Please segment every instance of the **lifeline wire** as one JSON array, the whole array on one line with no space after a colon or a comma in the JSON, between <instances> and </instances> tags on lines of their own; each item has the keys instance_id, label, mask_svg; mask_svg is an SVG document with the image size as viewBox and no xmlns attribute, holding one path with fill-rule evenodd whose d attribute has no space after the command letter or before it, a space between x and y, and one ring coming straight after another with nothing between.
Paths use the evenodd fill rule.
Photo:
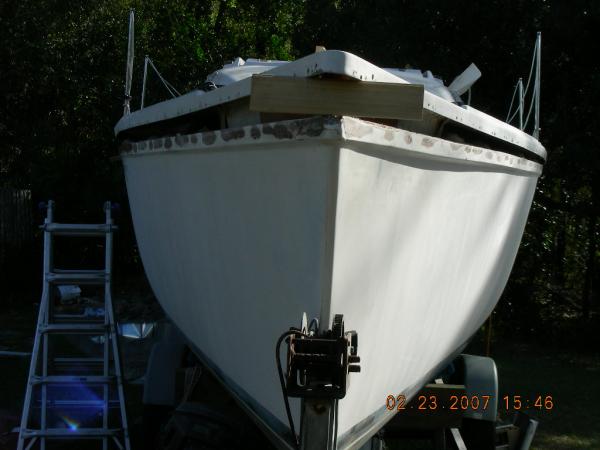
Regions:
<instances>
[{"instance_id":1,"label":"lifeline wire","mask_svg":"<svg viewBox=\"0 0 600 450\"><path fill-rule=\"evenodd\" d=\"M145 108L144 107L144 103L146 87L147 71L148 63L151 67L155 72L167 90L171 95L174 98L181 95L174 87L174 86L165 79L158 70L149 56L146 55L144 63L144 72L143 79L141 109Z\"/></svg>"},{"instance_id":2,"label":"lifeline wire","mask_svg":"<svg viewBox=\"0 0 600 450\"><path fill-rule=\"evenodd\" d=\"M531 81L535 64L537 53L539 51L538 46L538 42L536 41L532 58L532 61L528 78L525 89L524 88L523 98L526 98ZM511 117L512 108L514 101L515 96L518 88L518 82L513 92L506 121L509 124L514 118L519 111L518 107ZM526 128L532 109L533 105L533 99L531 104L524 123L522 128ZM532 94L532 98L534 98L538 91L537 85L536 83Z\"/></svg>"}]
</instances>

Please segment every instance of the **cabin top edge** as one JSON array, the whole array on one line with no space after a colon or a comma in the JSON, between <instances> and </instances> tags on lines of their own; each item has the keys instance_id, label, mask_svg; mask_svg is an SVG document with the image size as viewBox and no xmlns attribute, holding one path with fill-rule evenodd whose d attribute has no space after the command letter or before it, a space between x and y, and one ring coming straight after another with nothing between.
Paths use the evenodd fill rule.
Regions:
<instances>
[{"instance_id":1,"label":"cabin top edge","mask_svg":"<svg viewBox=\"0 0 600 450\"><path fill-rule=\"evenodd\" d=\"M294 61L266 61L251 59L245 60L238 58L208 76L206 82L212 86L210 90L195 90L181 96L155 104L123 116L115 126L115 135L125 134L129 130L207 110L211 108L225 106L237 100L248 98L252 92L252 76L258 75L303 78L336 77L348 80L367 82L405 84L409 83L422 85L424 89L423 108L427 113L440 119L525 149L545 160L548 153L538 140L515 127L467 105L462 104L459 97L445 86L443 82L428 71L423 72L414 69L382 68L348 52L337 50L326 50L311 54Z\"/></svg>"}]
</instances>

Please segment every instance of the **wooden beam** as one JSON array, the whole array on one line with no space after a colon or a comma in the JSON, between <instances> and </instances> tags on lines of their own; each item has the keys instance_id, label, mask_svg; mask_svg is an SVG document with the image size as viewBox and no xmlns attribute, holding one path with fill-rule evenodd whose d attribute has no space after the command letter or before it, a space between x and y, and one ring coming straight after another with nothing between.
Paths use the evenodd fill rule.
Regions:
<instances>
[{"instance_id":1,"label":"wooden beam","mask_svg":"<svg viewBox=\"0 0 600 450\"><path fill-rule=\"evenodd\" d=\"M253 75L252 80L250 102L250 110L261 112L321 115L343 115L367 118L379 118L413 120L422 120L424 90L423 85L334 79L319 79L299 77L285 77L262 75Z\"/></svg>"}]
</instances>

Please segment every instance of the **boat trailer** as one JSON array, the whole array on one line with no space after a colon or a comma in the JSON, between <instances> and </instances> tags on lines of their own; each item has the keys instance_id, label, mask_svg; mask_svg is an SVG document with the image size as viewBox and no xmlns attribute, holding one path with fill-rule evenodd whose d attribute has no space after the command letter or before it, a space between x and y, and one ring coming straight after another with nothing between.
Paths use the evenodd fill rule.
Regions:
<instances>
[{"instance_id":1,"label":"boat trailer","mask_svg":"<svg viewBox=\"0 0 600 450\"><path fill-rule=\"evenodd\" d=\"M236 448L242 441L245 448L273 448L309 450L337 450L337 402L344 397L349 387L349 374L360 372L358 349L358 333L345 330L343 316L336 314L331 328L320 331L316 318L308 324L304 314L301 327L291 328L282 335L276 345L276 360L290 427L287 444L273 439L272 434L215 375L211 369L200 362L194 352L187 352L187 369L179 366L186 344L174 327L168 327L163 339L156 344L146 373L144 399L146 411L161 404L162 418L147 426L149 442L161 441L160 449L168 450L219 448ZM444 373L425 386L408 402L396 398L388 399L387 407L394 417L358 450L385 450L385 440L429 440L434 450L526 450L530 447L538 422L518 412L509 423L497 423L498 380L495 363L492 358L463 354L458 356ZM435 398L439 405L450 405L453 399L481 398L489 395L489 406L483 411L459 407L456 411L448 407L432 409L427 406L428 399ZM289 405L288 397L301 398L300 433L296 433ZM285 369L280 362L284 342L287 347ZM158 439L152 433L160 428L157 424L167 421ZM178 404L167 406L166 398L180 398ZM250 419L264 432L260 434Z\"/></svg>"}]
</instances>

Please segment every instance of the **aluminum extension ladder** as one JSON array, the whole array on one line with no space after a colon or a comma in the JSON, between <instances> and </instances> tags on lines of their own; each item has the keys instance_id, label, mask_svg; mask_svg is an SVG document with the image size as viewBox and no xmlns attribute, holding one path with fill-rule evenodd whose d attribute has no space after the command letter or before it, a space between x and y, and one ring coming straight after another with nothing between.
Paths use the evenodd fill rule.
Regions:
<instances>
[{"instance_id":1,"label":"aluminum extension ladder","mask_svg":"<svg viewBox=\"0 0 600 450\"><path fill-rule=\"evenodd\" d=\"M40 450L46 450L47 441L57 441L86 439L89 443L83 448L94 448L101 445L103 450L111 448L131 450L127 422L117 335L111 296L111 272L113 232L116 228L111 217L112 203L106 202L104 206L106 221L102 224L63 224L53 222L54 202L50 200L47 205L47 215L44 223L41 227L44 231L43 288L23 410L17 450L31 450L38 442ZM53 236L93 236L105 238L105 264L103 270L58 270L53 263ZM61 285L95 285L104 291L104 308L96 308L97 316L91 319L84 314L56 314L56 288ZM97 352L103 354L98 357L55 357L53 353L59 353L56 338L65 340L65 335L70 335L71 339L95 338Z\"/></svg>"}]
</instances>

